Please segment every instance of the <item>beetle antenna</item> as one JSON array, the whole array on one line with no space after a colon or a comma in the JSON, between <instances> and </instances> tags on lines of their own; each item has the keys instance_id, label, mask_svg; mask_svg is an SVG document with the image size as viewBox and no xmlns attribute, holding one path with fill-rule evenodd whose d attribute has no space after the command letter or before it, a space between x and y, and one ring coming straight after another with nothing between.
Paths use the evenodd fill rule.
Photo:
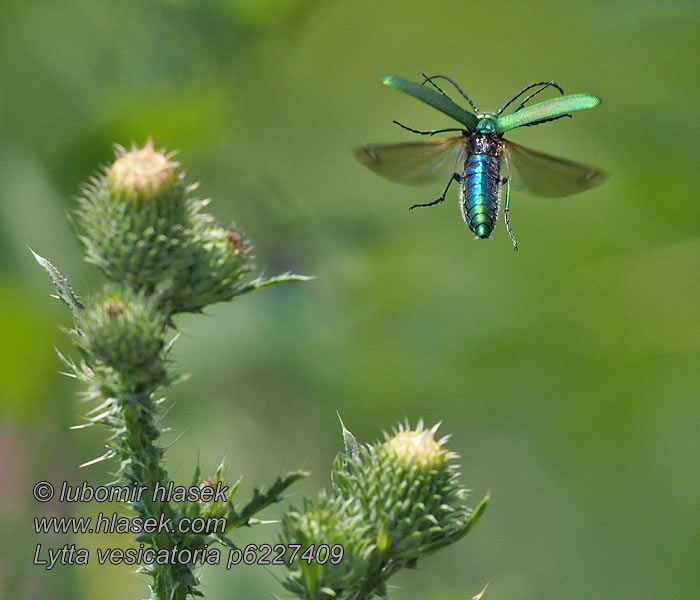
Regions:
<instances>
[{"instance_id":1,"label":"beetle antenna","mask_svg":"<svg viewBox=\"0 0 700 600\"><path fill-rule=\"evenodd\" d=\"M538 86L542 86L541 88L526 97L521 103L513 112L516 112L524 107L525 103L533 97L548 87L552 86L559 90L562 95L564 94L563 89L553 81L547 82L537 82L529 85L524 88L504 104L504 106L495 114L501 114L507 107L521 96L527 91Z\"/></svg>"},{"instance_id":2,"label":"beetle antenna","mask_svg":"<svg viewBox=\"0 0 700 600\"><path fill-rule=\"evenodd\" d=\"M432 79L423 72L420 72L420 74L424 79L424 80L421 85L424 85L425 83L429 83L444 96L449 99L450 99L447 93L440 87L435 83L432 80Z\"/></svg>"},{"instance_id":3,"label":"beetle antenna","mask_svg":"<svg viewBox=\"0 0 700 600\"><path fill-rule=\"evenodd\" d=\"M477 114L480 113L478 109L472 101L465 93L456 82L447 76L443 75L434 75L429 77L422 73L420 74L426 79L422 84L429 83L446 95L433 81L435 79L443 79L451 83L468 103Z\"/></svg>"},{"instance_id":4,"label":"beetle antenna","mask_svg":"<svg viewBox=\"0 0 700 600\"><path fill-rule=\"evenodd\" d=\"M455 128L450 128L424 131L415 129L405 125L398 121L394 120L393 122L400 127L411 132L416 133L422 135L434 135L439 133L452 132L458 131L466 134L465 129Z\"/></svg>"},{"instance_id":5,"label":"beetle antenna","mask_svg":"<svg viewBox=\"0 0 700 600\"><path fill-rule=\"evenodd\" d=\"M564 94L564 90L553 81L552 81L542 86L540 89L539 89L527 96L521 103L513 112L516 112L523 108L528 101L548 87L552 86L559 90L562 95Z\"/></svg>"}]
</instances>

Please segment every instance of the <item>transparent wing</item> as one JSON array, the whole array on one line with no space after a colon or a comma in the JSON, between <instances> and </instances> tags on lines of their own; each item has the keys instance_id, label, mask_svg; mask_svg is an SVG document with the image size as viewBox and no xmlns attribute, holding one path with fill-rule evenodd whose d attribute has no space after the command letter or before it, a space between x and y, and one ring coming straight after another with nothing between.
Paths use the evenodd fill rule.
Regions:
<instances>
[{"instance_id":1,"label":"transparent wing","mask_svg":"<svg viewBox=\"0 0 700 600\"><path fill-rule=\"evenodd\" d=\"M607 177L605 173L597 168L566 160L532 150L511 142L507 141L506 146L509 157L516 172L516 177L521 185L533 194L544 197L562 197L575 194L587 190L603 183Z\"/></svg>"},{"instance_id":2,"label":"transparent wing","mask_svg":"<svg viewBox=\"0 0 700 600\"><path fill-rule=\"evenodd\" d=\"M433 181L446 173L448 164L453 169L453 164L465 149L467 143L463 135L458 137L433 139L410 143L371 145L362 147L354 150L353 154L357 160L381 176L393 181L406 184L421 184Z\"/></svg>"}]
</instances>

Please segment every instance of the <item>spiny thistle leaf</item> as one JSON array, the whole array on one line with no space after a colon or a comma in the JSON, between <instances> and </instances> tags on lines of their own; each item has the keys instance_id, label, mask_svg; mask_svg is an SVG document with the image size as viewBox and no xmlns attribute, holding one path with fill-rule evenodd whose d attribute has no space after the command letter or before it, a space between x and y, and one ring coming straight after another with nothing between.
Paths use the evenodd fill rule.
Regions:
<instances>
[{"instance_id":1,"label":"spiny thistle leaf","mask_svg":"<svg viewBox=\"0 0 700 600\"><path fill-rule=\"evenodd\" d=\"M227 526L227 531L242 526L248 525L251 519L251 517L273 503L280 502L282 499L281 495L283 491L296 481L307 476L307 472L298 470L288 473L283 476L279 476L265 491L258 488L254 489L253 498L243 508L240 512L231 509Z\"/></svg>"},{"instance_id":2,"label":"spiny thistle leaf","mask_svg":"<svg viewBox=\"0 0 700 600\"><path fill-rule=\"evenodd\" d=\"M76 320L79 320L81 313L85 307L73 291L68 281L49 260L39 255L30 248L29 248L35 259L50 275L58 292L58 298L64 302L71 310Z\"/></svg>"},{"instance_id":3,"label":"spiny thistle leaf","mask_svg":"<svg viewBox=\"0 0 700 600\"><path fill-rule=\"evenodd\" d=\"M359 450L359 445L356 439L352 433L347 429L339 413L337 411L337 415L341 425L345 449L345 453L352 459L354 459L358 456Z\"/></svg>"},{"instance_id":4,"label":"spiny thistle leaf","mask_svg":"<svg viewBox=\"0 0 700 600\"><path fill-rule=\"evenodd\" d=\"M236 288L231 298L242 295L249 292L273 286L281 283L310 281L314 279L314 277L295 274L293 273L287 273L276 276L267 278L261 276Z\"/></svg>"}]
</instances>

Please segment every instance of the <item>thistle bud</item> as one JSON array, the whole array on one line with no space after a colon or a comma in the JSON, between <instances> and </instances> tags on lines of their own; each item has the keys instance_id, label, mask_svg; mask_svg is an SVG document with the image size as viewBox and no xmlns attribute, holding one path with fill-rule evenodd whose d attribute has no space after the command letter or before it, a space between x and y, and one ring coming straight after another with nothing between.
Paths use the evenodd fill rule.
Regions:
<instances>
[{"instance_id":1,"label":"thistle bud","mask_svg":"<svg viewBox=\"0 0 700 600\"><path fill-rule=\"evenodd\" d=\"M322 598L350 599L356 597L368 573L370 565L369 560L374 549L371 543L370 525L364 521L362 513L353 504L338 497L329 497L325 494L321 494L317 503L305 500L301 510L291 510L284 517L281 524L281 543L286 545L297 544L300 548L293 562L288 565L290 573L282 585L302 599L311 600ZM310 560L301 557L309 548L313 554L323 544L329 548L329 559Z\"/></svg>"},{"instance_id":2,"label":"thistle bud","mask_svg":"<svg viewBox=\"0 0 700 600\"><path fill-rule=\"evenodd\" d=\"M444 449L447 437L435 440L436 427L425 429L421 421L414 430L402 425L378 443L361 445L343 425L346 452L336 458L333 471L334 493L330 498L322 493L317 504L306 501L300 511L292 510L283 519L283 542L305 545L327 543L337 539L346 546L346 554L341 564L321 566L300 561L291 566L285 587L304 600L316 600L326 596L341 600L386 596L386 580L400 568L414 566L419 558L464 536L483 513L487 498L472 511L465 504L467 490L460 486L454 460L457 455Z\"/></svg>"},{"instance_id":3,"label":"thistle bud","mask_svg":"<svg viewBox=\"0 0 700 600\"><path fill-rule=\"evenodd\" d=\"M425 429L421 421L414 430L402 425L391 434L386 434L383 442L359 447L354 456L344 456L336 461L333 475L340 494L345 498L358 498L368 518L374 525L376 547L392 560L410 563L421 556L454 542L465 534L471 526L473 511L465 505L467 490L459 485L457 468L453 461L457 456L443 447L449 438L435 439L436 427Z\"/></svg>"},{"instance_id":4,"label":"thistle bud","mask_svg":"<svg viewBox=\"0 0 700 600\"><path fill-rule=\"evenodd\" d=\"M250 246L235 228L223 227L203 222L201 227L195 230L192 246L193 250L193 260L191 268L176 274L169 300L172 305L173 312L196 311L209 304L230 299L235 293L240 282L252 269L252 258L250 254Z\"/></svg>"},{"instance_id":5,"label":"thistle bud","mask_svg":"<svg viewBox=\"0 0 700 600\"><path fill-rule=\"evenodd\" d=\"M191 188L184 185L182 177L177 170L179 164L163 151L156 151L150 141L143 148L133 147L129 151L117 146L116 160L85 187L76 216L81 235L80 239L86 249L86 260L102 269L109 279L126 282L135 289L153 290L160 281L170 278L174 271L187 268L191 260L190 252L192 219L199 205L187 197Z\"/></svg>"},{"instance_id":6,"label":"thistle bud","mask_svg":"<svg viewBox=\"0 0 700 600\"><path fill-rule=\"evenodd\" d=\"M165 344L164 333L165 324L163 316L159 314L153 301L133 292L128 288L109 288L87 305L80 322L80 330L77 334L77 342L86 352L92 364L102 364L113 369L126 379L138 379L140 383L146 380L157 383L164 374L161 353Z\"/></svg>"}]
</instances>

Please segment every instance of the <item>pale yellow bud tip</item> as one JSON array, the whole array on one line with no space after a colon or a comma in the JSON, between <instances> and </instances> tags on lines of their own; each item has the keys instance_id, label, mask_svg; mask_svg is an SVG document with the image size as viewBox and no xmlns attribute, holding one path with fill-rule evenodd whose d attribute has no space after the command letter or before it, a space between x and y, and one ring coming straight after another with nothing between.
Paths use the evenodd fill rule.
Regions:
<instances>
[{"instance_id":1,"label":"pale yellow bud tip","mask_svg":"<svg viewBox=\"0 0 700 600\"><path fill-rule=\"evenodd\" d=\"M397 433L386 442L387 447L395 452L398 457L407 465L416 464L424 468L431 468L441 466L446 460L447 456L440 443L433 438L434 430L414 430L401 431Z\"/></svg>"},{"instance_id":2,"label":"pale yellow bud tip","mask_svg":"<svg viewBox=\"0 0 700 600\"><path fill-rule=\"evenodd\" d=\"M177 169L179 164L171 159L164 150L156 151L153 146L152 141L149 140L142 149L134 146L128 152L121 148L117 148L117 158L108 170L108 176L115 190L121 192L132 193L139 196L147 196L154 197L160 194L177 179Z\"/></svg>"}]
</instances>

